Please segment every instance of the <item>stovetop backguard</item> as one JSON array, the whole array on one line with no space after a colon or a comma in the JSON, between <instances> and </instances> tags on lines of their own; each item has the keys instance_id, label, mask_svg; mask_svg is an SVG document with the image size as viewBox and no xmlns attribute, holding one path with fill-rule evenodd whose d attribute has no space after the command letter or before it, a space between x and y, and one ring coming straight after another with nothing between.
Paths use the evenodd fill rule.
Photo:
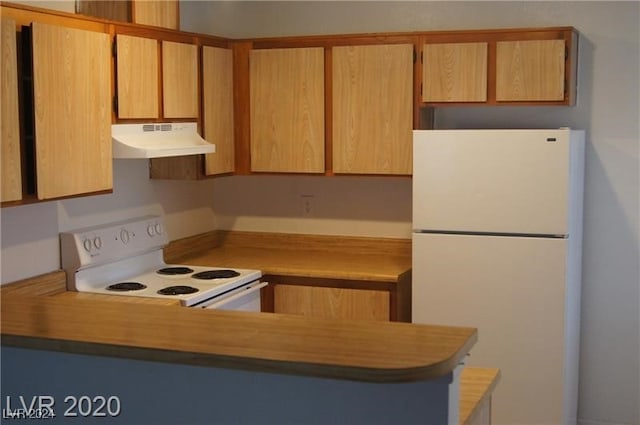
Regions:
<instances>
[{"instance_id":1,"label":"stovetop backguard","mask_svg":"<svg viewBox=\"0 0 640 425\"><path fill-rule=\"evenodd\" d=\"M150 268L153 262L162 262L162 248L168 244L168 237L165 230L162 218L158 216L147 216L139 218L60 233L61 264L67 275L67 289L76 291L75 276L78 271L124 261L121 267L126 268L128 273L133 275ZM145 261L131 260L144 257ZM155 253L150 256L144 256L150 253Z\"/></svg>"}]
</instances>

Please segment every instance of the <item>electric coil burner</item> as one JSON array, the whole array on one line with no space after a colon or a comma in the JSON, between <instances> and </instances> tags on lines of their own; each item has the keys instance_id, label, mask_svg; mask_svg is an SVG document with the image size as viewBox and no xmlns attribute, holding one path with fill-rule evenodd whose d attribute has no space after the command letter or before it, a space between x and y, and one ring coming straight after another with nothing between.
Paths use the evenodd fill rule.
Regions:
<instances>
[{"instance_id":1,"label":"electric coil burner","mask_svg":"<svg viewBox=\"0 0 640 425\"><path fill-rule=\"evenodd\" d=\"M221 269L219 270L208 270L201 272L196 273L192 275L193 278L207 280L220 279L237 277L241 274L235 270Z\"/></svg>"},{"instance_id":2,"label":"electric coil burner","mask_svg":"<svg viewBox=\"0 0 640 425\"><path fill-rule=\"evenodd\" d=\"M62 265L67 275L67 290L125 296L177 299L182 305L206 308L233 308L220 306L242 298L245 305L252 293L252 309L259 309L259 289L267 284L260 281L262 274L259 270L239 269L190 265L173 265L164 263L162 249L169 243L162 219L153 215L137 219L60 233Z\"/></svg>"},{"instance_id":3,"label":"electric coil burner","mask_svg":"<svg viewBox=\"0 0 640 425\"><path fill-rule=\"evenodd\" d=\"M189 274L194 272L194 270L188 267L177 267L173 266L175 267L168 267L162 268L158 270L157 271L158 274L167 275L180 275Z\"/></svg>"},{"instance_id":4,"label":"electric coil burner","mask_svg":"<svg viewBox=\"0 0 640 425\"><path fill-rule=\"evenodd\" d=\"M122 283L118 283L107 286L106 289L112 291L130 291L141 290L146 288L146 285L142 284L138 282L120 282Z\"/></svg>"},{"instance_id":5,"label":"electric coil burner","mask_svg":"<svg viewBox=\"0 0 640 425\"><path fill-rule=\"evenodd\" d=\"M199 291L198 289L190 286L182 285L178 285L176 286L171 286L158 290L157 293L161 295L178 295L191 294Z\"/></svg>"}]
</instances>

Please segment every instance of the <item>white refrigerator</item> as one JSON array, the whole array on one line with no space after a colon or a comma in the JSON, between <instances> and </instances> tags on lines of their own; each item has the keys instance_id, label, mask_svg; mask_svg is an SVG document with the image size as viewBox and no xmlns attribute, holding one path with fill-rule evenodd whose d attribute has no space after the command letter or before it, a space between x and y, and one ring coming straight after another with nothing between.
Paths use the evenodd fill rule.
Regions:
<instances>
[{"instance_id":1,"label":"white refrigerator","mask_svg":"<svg viewBox=\"0 0 640 425\"><path fill-rule=\"evenodd\" d=\"M500 367L501 377L492 399L492 423L499 425L538 425L575 424L577 419L584 151L584 131L568 129L526 130L414 130L412 268L412 314L414 323L472 326L478 328L478 340L467 359L466 366Z\"/></svg>"}]
</instances>

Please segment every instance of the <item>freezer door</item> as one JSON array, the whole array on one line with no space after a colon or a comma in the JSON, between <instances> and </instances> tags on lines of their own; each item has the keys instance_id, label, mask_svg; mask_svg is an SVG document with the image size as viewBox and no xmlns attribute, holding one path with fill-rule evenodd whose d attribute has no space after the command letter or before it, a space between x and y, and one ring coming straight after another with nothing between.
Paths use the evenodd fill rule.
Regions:
<instances>
[{"instance_id":1,"label":"freezer door","mask_svg":"<svg viewBox=\"0 0 640 425\"><path fill-rule=\"evenodd\" d=\"M492 419L494 424L561 424L577 412L577 343L567 335L567 330L579 319L577 310L573 310L568 302L571 297L579 303L579 289L567 284L566 256L568 240L562 239L430 234L413 234L413 260L412 313L414 323L477 327L478 341L471 351L467 364L472 366L501 368L501 378L492 400Z\"/></svg>"},{"instance_id":2,"label":"freezer door","mask_svg":"<svg viewBox=\"0 0 640 425\"><path fill-rule=\"evenodd\" d=\"M570 139L581 132L566 130L416 130L414 134L413 199L413 229L475 232L541 234L564 235L568 233L570 181Z\"/></svg>"}]
</instances>

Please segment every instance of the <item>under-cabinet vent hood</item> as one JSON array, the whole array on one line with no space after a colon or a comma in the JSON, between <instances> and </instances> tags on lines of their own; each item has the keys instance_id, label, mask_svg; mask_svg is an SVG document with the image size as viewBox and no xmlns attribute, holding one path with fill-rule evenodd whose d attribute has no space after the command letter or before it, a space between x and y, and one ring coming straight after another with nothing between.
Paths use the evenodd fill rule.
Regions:
<instances>
[{"instance_id":1,"label":"under-cabinet vent hood","mask_svg":"<svg viewBox=\"0 0 640 425\"><path fill-rule=\"evenodd\" d=\"M197 124L193 122L182 122L179 123L118 124L112 125L113 152L113 159L153 158L214 153L215 145L207 142L197 132Z\"/></svg>"}]
</instances>

